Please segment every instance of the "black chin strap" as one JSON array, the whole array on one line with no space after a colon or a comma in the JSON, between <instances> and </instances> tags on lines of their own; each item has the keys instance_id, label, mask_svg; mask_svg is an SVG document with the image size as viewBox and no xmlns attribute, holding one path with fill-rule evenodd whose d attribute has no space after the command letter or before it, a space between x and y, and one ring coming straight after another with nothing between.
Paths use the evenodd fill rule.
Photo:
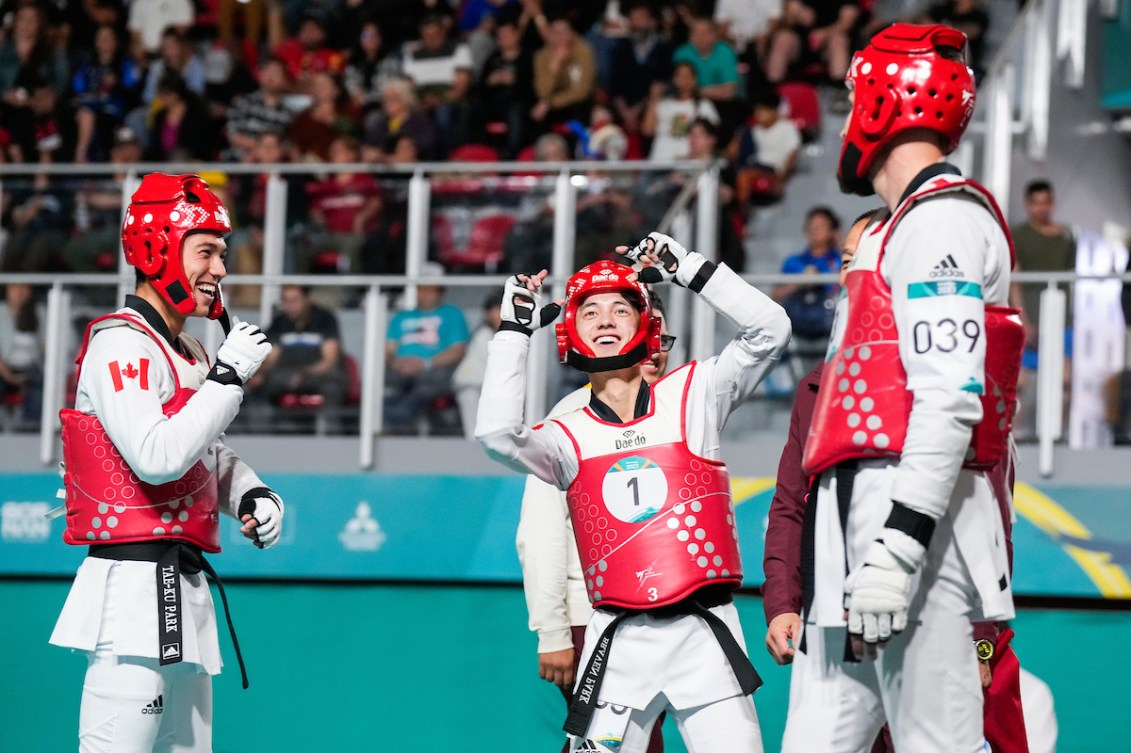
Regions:
<instances>
[{"instance_id":1,"label":"black chin strap","mask_svg":"<svg viewBox=\"0 0 1131 753\"><path fill-rule=\"evenodd\" d=\"M566 363L574 368L587 373L595 373L625 369L636 365L643 361L648 356L647 347L647 339L626 353L613 356L601 357L588 357L571 350L566 353Z\"/></svg>"}]
</instances>

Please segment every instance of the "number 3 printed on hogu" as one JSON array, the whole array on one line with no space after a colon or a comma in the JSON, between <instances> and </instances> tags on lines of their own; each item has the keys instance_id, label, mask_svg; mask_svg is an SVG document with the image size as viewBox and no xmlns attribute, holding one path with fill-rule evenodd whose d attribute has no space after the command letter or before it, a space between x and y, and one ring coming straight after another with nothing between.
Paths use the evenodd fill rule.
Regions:
<instances>
[{"instance_id":1,"label":"number 3 printed on hogu","mask_svg":"<svg viewBox=\"0 0 1131 753\"><path fill-rule=\"evenodd\" d=\"M922 320L915 322L912 328L913 347L916 354L925 354L933 349L943 353L950 353L962 348L967 352L972 353L976 347L982 331L980 322L973 319L967 319L960 322L948 317L933 322Z\"/></svg>"}]
</instances>

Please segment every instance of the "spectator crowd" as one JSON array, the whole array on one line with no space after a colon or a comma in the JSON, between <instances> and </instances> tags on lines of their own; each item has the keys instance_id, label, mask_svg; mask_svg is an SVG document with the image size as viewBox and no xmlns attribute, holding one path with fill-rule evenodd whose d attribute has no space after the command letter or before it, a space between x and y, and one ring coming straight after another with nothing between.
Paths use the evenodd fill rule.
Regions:
<instances>
[{"instance_id":1,"label":"spectator crowd","mask_svg":"<svg viewBox=\"0 0 1131 753\"><path fill-rule=\"evenodd\" d=\"M403 273L407 186L384 173L319 171L325 164L397 166L420 161L585 161L578 197L576 265L592 262L640 229L652 229L688 181L687 173L654 171L634 176L601 171L602 160L640 160L642 165L685 159L725 159L720 176L718 257L740 272L745 266L744 224L750 208L783 199L804 143L815 138L821 121L815 86L831 86L826 104L844 106L842 81L851 52L889 21L881 0L142 0L0 0L0 163L111 163L123 169L101 177L37 175L5 181L0 198L0 272L109 271L118 266L118 231L125 166L139 161L310 165L310 174L288 174L286 252L288 272ZM461 311L443 302L443 288L425 286L418 290L418 307L396 315L388 333L387 425L392 433L414 432L425 414L436 432L458 432L477 384L481 346L493 328L489 301L485 322L471 339ZM433 183L430 257L447 268L534 269L550 264L553 207L546 195L524 190L485 191L454 176L454 189ZM252 391L274 406L287 394L310 392L333 410L351 399L333 308L355 302L349 291L289 287L270 333L284 357L266 368ZM228 263L233 273L262 272L268 175L210 173L204 176L234 213ZM790 271L829 272L837 266L839 219L820 206L806 220L807 249L785 265ZM823 339L836 286L792 286L774 292L814 341ZM915 19L960 23L979 49L989 20L976 0L949 0L920 10ZM0 372L8 392L38 378L32 368ZM230 304L258 306L258 288L233 287ZM106 305L107 288L85 291L87 304Z\"/></svg>"}]
</instances>

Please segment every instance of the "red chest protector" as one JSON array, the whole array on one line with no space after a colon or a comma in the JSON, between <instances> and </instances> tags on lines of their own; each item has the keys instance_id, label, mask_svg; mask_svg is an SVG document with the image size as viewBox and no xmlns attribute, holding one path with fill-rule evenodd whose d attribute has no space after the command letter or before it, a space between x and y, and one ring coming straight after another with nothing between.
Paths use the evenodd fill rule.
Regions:
<instances>
[{"instance_id":1,"label":"red chest protector","mask_svg":"<svg viewBox=\"0 0 1131 753\"><path fill-rule=\"evenodd\" d=\"M687 447L685 425L687 390L696 366L692 362L653 384L651 413L627 424L614 424L600 420L587 407L555 420L571 438L579 457L579 472L566 493L588 594L594 605L641 609L659 608L680 601L707 584L725 583L737 587L742 577L734 513L725 464L696 455Z\"/></svg>"},{"instance_id":2,"label":"red chest protector","mask_svg":"<svg viewBox=\"0 0 1131 753\"><path fill-rule=\"evenodd\" d=\"M179 479L159 485L143 483L130 468L110 439L98 418L72 409L65 409L60 412L65 467L66 511L65 543L74 545L109 544L171 539L185 540L212 554L220 551L217 478L214 458L209 466L200 459ZM129 326L149 336L161 346L177 385L175 392L162 409L167 417L177 413L193 395L207 374L207 358L201 345L189 336L179 339L193 355L192 361L175 352L164 339L135 314L119 312L98 319L90 324L78 361L80 368L91 338L98 330L114 326Z\"/></svg>"},{"instance_id":3,"label":"red chest protector","mask_svg":"<svg viewBox=\"0 0 1131 753\"><path fill-rule=\"evenodd\" d=\"M898 333L893 313L891 291L881 274L882 258L894 227L921 199L946 191L963 191L975 196L991 211L1009 240L1008 228L990 193L976 183L941 177L928 182L919 192L906 201L877 233L881 233L878 251L865 248L865 238L857 252L874 253L874 263L855 264L846 275L846 293L839 305L837 318L845 323L834 327L834 343L840 333L840 342L825 365L802 464L806 473L815 475L846 460L880 456L899 457L903 448L913 400L899 351ZM984 329L986 336L985 387L981 396L983 419L975 427L963 467L978 470L991 469L1003 456L1012 421L1024 335L1018 308L986 305ZM961 281L938 284L964 285Z\"/></svg>"}]
</instances>

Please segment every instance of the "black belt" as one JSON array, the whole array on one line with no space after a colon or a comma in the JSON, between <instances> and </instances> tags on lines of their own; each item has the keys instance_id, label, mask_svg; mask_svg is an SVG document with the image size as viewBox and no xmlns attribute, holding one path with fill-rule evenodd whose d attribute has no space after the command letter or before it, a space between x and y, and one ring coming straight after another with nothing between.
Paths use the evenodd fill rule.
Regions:
<instances>
[{"instance_id":1,"label":"black belt","mask_svg":"<svg viewBox=\"0 0 1131 753\"><path fill-rule=\"evenodd\" d=\"M243 689L250 686L222 581L198 547L182 541L150 541L145 542L89 546L90 557L126 561L156 562L158 645L158 656L161 666L182 661L183 638L181 629L183 610L180 592L180 573L196 574L202 571L218 588L241 675Z\"/></svg>"},{"instance_id":2,"label":"black belt","mask_svg":"<svg viewBox=\"0 0 1131 753\"><path fill-rule=\"evenodd\" d=\"M616 608L600 608L617 614L600 636L577 686L563 730L572 735L584 736L595 711L599 693L616 629L628 617L641 614L663 617L696 614L704 620L718 641L733 670L743 695L750 695L762 685L763 681L725 623L708 608L732 602L732 593L707 587L690 598L665 607L647 610L635 610Z\"/></svg>"},{"instance_id":3,"label":"black belt","mask_svg":"<svg viewBox=\"0 0 1131 753\"><path fill-rule=\"evenodd\" d=\"M803 521L801 559L803 618L807 620L811 611L815 592L815 545L816 511L820 481L820 476L816 476L812 483ZM844 574L848 576L847 541L847 524L855 478L858 471L858 461L850 460L839 464L832 469L836 479L838 512L841 527L844 552ZM854 663L861 661L852 650L847 630L842 661ZM803 626L801 639L798 645L798 650L805 654L807 648L807 638L806 631Z\"/></svg>"}]
</instances>

